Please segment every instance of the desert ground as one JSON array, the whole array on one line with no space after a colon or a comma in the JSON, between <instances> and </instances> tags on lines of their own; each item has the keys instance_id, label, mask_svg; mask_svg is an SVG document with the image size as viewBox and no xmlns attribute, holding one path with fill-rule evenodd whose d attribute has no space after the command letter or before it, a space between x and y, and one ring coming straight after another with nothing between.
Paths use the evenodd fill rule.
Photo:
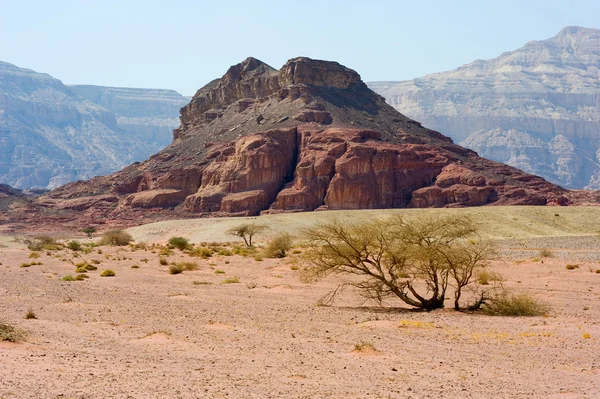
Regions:
<instances>
[{"instance_id":1,"label":"desert ground","mask_svg":"<svg viewBox=\"0 0 600 399\"><path fill-rule=\"evenodd\" d=\"M31 258L23 237L0 236L0 318L25 333L19 342L0 342L0 398L474 398L600 398L600 208L506 207L486 207L465 209L320 212L241 218L204 219L162 222L128 229L137 243L146 242L147 248L99 246L79 251L67 249L40 252L38 258ZM237 238L226 234L226 230L247 221L268 225L270 230L257 238L259 247L275 233L286 231L298 238L302 229L331 218L347 221L363 221L397 214L410 218L432 213L467 216L479 222L481 235L496 242L500 255L490 268L504 277L504 285L516 292L526 292L552 306L546 315L535 317L505 317L451 310L451 306L431 312L412 311L400 301L367 302L353 290L343 292L331 306L318 306L318 300L338 284L332 276L313 284L301 281L302 247L282 260L223 254L204 259L191 256L175 248L170 256L160 255L169 237L182 236L197 244L230 247ZM98 267L83 281L62 281L63 276L76 274L74 264L85 261ZM168 265L160 265L159 258L172 262L197 262L199 269L170 275ZM91 241L75 231L71 237L58 237L87 243ZM104 269L113 269L115 277L99 277ZM30 309L37 318L24 319ZM542 249L552 256L539 255Z\"/></svg>"}]
</instances>

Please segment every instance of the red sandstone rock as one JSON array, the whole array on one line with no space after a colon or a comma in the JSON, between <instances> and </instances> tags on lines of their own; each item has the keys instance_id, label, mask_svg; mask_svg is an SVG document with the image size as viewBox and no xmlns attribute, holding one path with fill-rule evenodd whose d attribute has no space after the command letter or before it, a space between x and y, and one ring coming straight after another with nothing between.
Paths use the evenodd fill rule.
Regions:
<instances>
[{"instance_id":1,"label":"red sandstone rock","mask_svg":"<svg viewBox=\"0 0 600 399\"><path fill-rule=\"evenodd\" d=\"M191 217L201 214L224 215L254 215L264 212L280 212L337 209L467 206L495 204L559 205L598 202L599 196L571 193L536 176L529 175L512 167L478 157L473 151L454 145L450 139L407 118L386 104L384 99L368 89L357 73L336 63L299 58L289 60L279 72L257 60L251 58L230 68L224 76L201 89L181 112L181 127L175 131L172 144L146 161L134 164L113 175L70 184L53 191L28 206L20 202L19 209L0 213L0 220L28 220L50 218L77 223L141 223L146 220Z\"/></svg>"}]
</instances>

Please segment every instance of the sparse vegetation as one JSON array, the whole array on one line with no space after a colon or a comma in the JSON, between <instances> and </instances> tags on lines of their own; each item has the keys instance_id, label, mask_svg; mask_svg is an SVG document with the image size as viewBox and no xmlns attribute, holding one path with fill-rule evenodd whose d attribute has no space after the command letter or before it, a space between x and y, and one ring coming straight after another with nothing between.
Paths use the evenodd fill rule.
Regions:
<instances>
[{"instance_id":1,"label":"sparse vegetation","mask_svg":"<svg viewBox=\"0 0 600 399\"><path fill-rule=\"evenodd\" d=\"M114 271L110 269L107 269L100 273L100 277L112 277L116 275Z\"/></svg>"},{"instance_id":2,"label":"sparse vegetation","mask_svg":"<svg viewBox=\"0 0 600 399\"><path fill-rule=\"evenodd\" d=\"M232 276L234 277L230 277L222 281L220 284L235 284L240 282L238 277L236 276Z\"/></svg>"},{"instance_id":3,"label":"sparse vegetation","mask_svg":"<svg viewBox=\"0 0 600 399\"><path fill-rule=\"evenodd\" d=\"M290 234L286 233L282 233L277 236L270 241L265 251L266 256L270 258L284 258L289 250L292 248L292 238Z\"/></svg>"},{"instance_id":4,"label":"sparse vegetation","mask_svg":"<svg viewBox=\"0 0 600 399\"><path fill-rule=\"evenodd\" d=\"M160 257L159 260L159 264L164 266L167 265L168 265L168 261L164 258Z\"/></svg>"},{"instance_id":5,"label":"sparse vegetation","mask_svg":"<svg viewBox=\"0 0 600 399\"><path fill-rule=\"evenodd\" d=\"M542 258L552 257L553 256L553 252L549 249L541 249L539 252L539 257Z\"/></svg>"},{"instance_id":6,"label":"sparse vegetation","mask_svg":"<svg viewBox=\"0 0 600 399\"><path fill-rule=\"evenodd\" d=\"M213 273L218 275L221 274L225 274L225 271L217 269L218 270L213 271L215 272Z\"/></svg>"},{"instance_id":7,"label":"sparse vegetation","mask_svg":"<svg viewBox=\"0 0 600 399\"><path fill-rule=\"evenodd\" d=\"M477 279L477 283L480 285L488 285L492 282L499 282L503 281L503 280L502 276L498 273L486 270L483 270L478 274Z\"/></svg>"},{"instance_id":8,"label":"sparse vegetation","mask_svg":"<svg viewBox=\"0 0 600 399\"><path fill-rule=\"evenodd\" d=\"M263 232L268 228L263 225L257 225L252 223L250 224L243 224L228 230L226 233L235 236L242 238L247 247L252 247L252 241L254 236Z\"/></svg>"},{"instance_id":9,"label":"sparse vegetation","mask_svg":"<svg viewBox=\"0 0 600 399\"><path fill-rule=\"evenodd\" d=\"M32 259L38 259L40 256L40 254L41 253L33 251L35 252L31 252L28 257Z\"/></svg>"},{"instance_id":10,"label":"sparse vegetation","mask_svg":"<svg viewBox=\"0 0 600 399\"><path fill-rule=\"evenodd\" d=\"M100 242L101 245L105 245L124 246L128 245L129 243L133 241L133 237L128 233L122 230L111 230L113 231L108 231L104 233Z\"/></svg>"},{"instance_id":11,"label":"sparse vegetation","mask_svg":"<svg viewBox=\"0 0 600 399\"><path fill-rule=\"evenodd\" d=\"M84 233L89 237L87 238L92 238L92 235L98 230L94 227L90 226L82 229L82 232Z\"/></svg>"},{"instance_id":12,"label":"sparse vegetation","mask_svg":"<svg viewBox=\"0 0 600 399\"><path fill-rule=\"evenodd\" d=\"M138 269L141 267L139 265L135 264L130 267L133 269Z\"/></svg>"},{"instance_id":13,"label":"sparse vegetation","mask_svg":"<svg viewBox=\"0 0 600 399\"><path fill-rule=\"evenodd\" d=\"M379 352L374 346L374 345L370 343L366 343L362 342L363 343L356 344L355 343L353 352L364 353L368 353Z\"/></svg>"},{"instance_id":14,"label":"sparse vegetation","mask_svg":"<svg viewBox=\"0 0 600 399\"><path fill-rule=\"evenodd\" d=\"M540 316L546 314L550 309L549 305L539 301L527 294L513 294L506 291L503 291L492 298L488 299L482 308L482 311L487 314L495 316Z\"/></svg>"},{"instance_id":15,"label":"sparse vegetation","mask_svg":"<svg viewBox=\"0 0 600 399\"><path fill-rule=\"evenodd\" d=\"M169 273L172 274L179 274L183 272L184 271L193 271L198 269L199 265L195 262L179 262L175 264L174 264L169 267Z\"/></svg>"},{"instance_id":16,"label":"sparse vegetation","mask_svg":"<svg viewBox=\"0 0 600 399\"><path fill-rule=\"evenodd\" d=\"M183 251L184 250L189 248L190 246L188 239L187 239L183 237L171 237L168 242L173 247Z\"/></svg>"},{"instance_id":17,"label":"sparse vegetation","mask_svg":"<svg viewBox=\"0 0 600 399\"><path fill-rule=\"evenodd\" d=\"M25 333L21 330L5 322L0 320L0 341L18 342L24 339Z\"/></svg>"},{"instance_id":18,"label":"sparse vegetation","mask_svg":"<svg viewBox=\"0 0 600 399\"><path fill-rule=\"evenodd\" d=\"M37 319L37 317L33 309L29 308L25 315L24 319Z\"/></svg>"},{"instance_id":19,"label":"sparse vegetation","mask_svg":"<svg viewBox=\"0 0 600 399\"><path fill-rule=\"evenodd\" d=\"M38 236L31 240L26 240L25 242L30 250L34 251L49 250L47 251L57 250L61 249L61 246L57 244L56 240L52 237L42 235L44 236Z\"/></svg>"},{"instance_id":20,"label":"sparse vegetation","mask_svg":"<svg viewBox=\"0 0 600 399\"><path fill-rule=\"evenodd\" d=\"M66 275L62 277L61 280L64 281L70 282L71 281L75 281L75 278L71 275Z\"/></svg>"},{"instance_id":21,"label":"sparse vegetation","mask_svg":"<svg viewBox=\"0 0 600 399\"><path fill-rule=\"evenodd\" d=\"M319 225L304 232L306 248L303 255L308 265L303 271L303 276L306 281L316 280L329 275L364 277L359 282L355 279L344 282L319 302L323 304L331 303L339 290L348 286L356 287L369 298L380 302L388 296L395 296L410 306L426 310L431 310L444 307L444 300L449 287L454 286L454 309L459 309L463 289L474 282L473 275L484 269L494 252L490 244L476 238L476 230L470 219L455 217L438 218L429 217L410 221L399 218L352 225L344 225L338 221Z\"/></svg>"},{"instance_id":22,"label":"sparse vegetation","mask_svg":"<svg viewBox=\"0 0 600 399\"><path fill-rule=\"evenodd\" d=\"M568 270L574 270L579 268L579 265L577 264L568 264L564 267Z\"/></svg>"},{"instance_id":23,"label":"sparse vegetation","mask_svg":"<svg viewBox=\"0 0 600 399\"><path fill-rule=\"evenodd\" d=\"M82 281L89 278L90 277L86 274L77 274L79 275L75 276L75 281Z\"/></svg>"},{"instance_id":24,"label":"sparse vegetation","mask_svg":"<svg viewBox=\"0 0 600 399\"><path fill-rule=\"evenodd\" d=\"M210 248L204 247L196 247L194 248L188 252L189 256L195 257L199 257L203 259L206 259L212 257L213 253L213 252Z\"/></svg>"},{"instance_id":25,"label":"sparse vegetation","mask_svg":"<svg viewBox=\"0 0 600 399\"><path fill-rule=\"evenodd\" d=\"M214 284L212 282L204 281L192 281L192 284L195 285L210 285Z\"/></svg>"},{"instance_id":26,"label":"sparse vegetation","mask_svg":"<svg viewBox=\"0 0 600 399\"><path fill-rule=\"evenodd\" d=\"M72 240L73 241L69 241L67 245L68 248L74 251L78 251L81 250L82 246L78 241Z\"/></svg>"}]
</instances>

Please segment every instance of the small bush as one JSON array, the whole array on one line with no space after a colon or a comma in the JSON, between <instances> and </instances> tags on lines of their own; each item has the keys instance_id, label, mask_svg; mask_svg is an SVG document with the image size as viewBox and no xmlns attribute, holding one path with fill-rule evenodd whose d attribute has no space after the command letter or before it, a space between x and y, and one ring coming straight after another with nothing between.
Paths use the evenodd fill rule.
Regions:
<instances>
[{"instance_id":1,"label":"small bush","mask_svg":"<svg viewBox=\"0 0 600 399\"><path fill-rule=\"evenodd\" d=\"M364 353L377 352L379 351L372 344L362 342L364 343L356 344L354 346L354 352Z\"/></svg>"},{"instance_id":2,"label":"small bush","mask_svg":"<svg viewBox=\"0 0 600 399\"><path fill-rule=\"evenodd\" d=\"M568 264L564 267L568 270L574 270L579 268L579 265L577 264Z\"/></svg>"},{"instance_id":3,"label":"small bush","mask_svg":"<svg viewBox=\"0 0 600 399\"><path fill-rule=\"evenodd\" d=\"M21 341L24 337L25 333L24 332L5 322L0 321L0 341L16 342Z\"/></svg>"},{"instance_id":4,"label":"small bush","mask_svg":"<svg viewBox=\"0 0 600 399\"><path fill-rule=\"evenodd\" d=\"M93 234L94 233L98 230L94 227L89 226L82 229L82 232L86 234L87 234L88 237L91 238Z\"/></svg>"},{"instance_id":5,"label":"small bush","mask_svg":"<svg viewBox=\"0 0 600 399\"><path fill-rule=\"evenodd\" d=\"M80 243L76 241L72 240L73 241L69 241L67 245L68 248L74 251L78 251L81 250L82 247Z\"/></svg>"},{"instance_id":6,"label":"small bush","mask_svg":"<svg viewBox=\"0 0 600 399\"><path fill-rule=\"evenodd\" d=\"M75 281L75 278L71 275L66 275L61 278L62 281Z\"/></svg>"},{"instance_id":7,"label":"small bush","mask_svg":"<svg viewBox=\"0 0 600 399\"><path fill-rule=\"evenodd\" d=\"M192 281L192 284L195 285L210 285L214 284L212 282L204 281Z\"/></svg>"},{"instance_id":8,"label":"small bush","mask_svg":"<svg viewBox=\"0 0 600 399\"><path fill-rule=\"evenodd\" d=\"M21 263L20 267L22 268L26 268L31 266L35 263Z\"/></svg>"},{"instance_id":9,"label":"small bush","mask_svg":"<svg viewBox=\"0 0 600 399\"><path fill-rule=\"evenodd\" d=\"M37 319L37 317L34 311L30 308L27 312L24 318L27 319Z\"/></svg>"},{"instance_id":10,"label":"small bush","mask_svg":"<svg viewBox=\"0 0 600 399\"><path fill-rule=\"evenodd\" d=\"M187 239L183 237L171 237L168 242L170 245L180 250L184 250L188 248L190 245L188 239Z\"/></svg>"},{"instance_id":11,"label":"small bush","mask_svg":"<svg viewBox=\"0 0 600 399\"><path fill-rule=\"evenodd\" d=\"M504 292L491 299L482 307L482 311L487 314L495 316L540 316L545 314L551 309L548 305L535 299L531 296L527 294L512 294Z\"/></svg>"},{"instance_id":12,"label":"small bush","mask_svg":"<svg viewBox=\"0 0 600 399\"><path fill-rule=\"evenodd\" d=\"M503 280L502 276L498 273L494 272L490 272L486 270L484 270L478 274L477 282L481 285L489 285L491 281L492 282L498 282L503 281Z\"/></svg>"},{"instance_id":13,"label":"small bush","mask_svg":"<svg viewBox=\"0 0 600 399\"><path fill-rule=\"evenodd\" d=\"M141 266L135 264L130 267L133 269L139 269L140 267Z\"/></svg>"},{"instance_id":14,"label":"small bush","mask_svg":"<svg viewBox=\"0 0 600 399\"><path fill-rule=\"evenodd\" d=\"M111 230L113 231L108 231L104 233L100 242L101 245L105 245L124 246L128 245L129 243L133 241L133 237L128 233L122 230Z\"/></svg>"},{"instance_id":15,"label":"small bush","mask_svg":"<svg viewBox=\"0 0 600 399\"><path fill-rule=\"evenodd\" d=\"M164 258L159 258L159 264L164 266L167 265L168 265L168 261Z\"/></svg>"},{"instance_id":16,"label":"small bush","mask_svg":"<svg viewBox=\"0 0 600 399\"><path fill-rule=\"evenodd\" d=\"M213 271L215 272L213 273L218 275L221 274L225 274L225 271L217 269L218 270Z\"/></svg>"},{"instance_id":17,"label":"small bush","mask_svg":"<svg viewBox=\"0 0 600 399\"><path fill-rule=\"evenodd\" d=\"M33 251L50 250L57 250L61 248L57 243L55 239L49 236L37 236L31 241L26 241L28 248Z\"/></svg>"},{"instance_id":18,"label":"small bush","mask_svg":"<svg viewBox=\"0 0 600 399\"><path fill-rule=\"evenodd\" d=\"M217 255L224 256L231 256L232 254L233 253L229 250L224 248L222 248L218 250Z\"/></svg>"},{"instance_id":19,"label":"small bush","mask_svg":"<svg viewBox=\"0 0 600 399\"><path fill-rule=\"evenodd\" d=\"M210 248L202 247L197 247L195 248L189 252L189 255L193 257L199 257L203 259L206 259L212 257L213 253L213 252Z\"/></svg>"},{"instance_id":20,"label":"small bush","mask_svg":"<svg viewBox=\"0 0 600 399\"><path fill-rule=\"evenodd\" d=\"M230 277L222 281L220 284L232 284L239 283L239 278L236 276L232 276L234 277Z\"/></svg>"},{"instance_id":21,"label":"small bush","mask_svg":"<svg viewBox=\"0 0 600 399\"><path fill-rule=\"evenodd\" d=\"M85 273L89 270L85 269L87 268L83 266L82 267L78 267L75 269L75 273Z\"/></svg>"},{"instance_id":22,"label":"small bush","mask_svg":"<svg viewBox=\"0 0 600 399\"><path fill-rule=\"evenodd\" d=\"M35 252L31 252L28 257L32 259L36 259L40 257L40 254L41 253L33 251Z\"/></svg>"},{"instance_id":23,"label":"small bush","mask_svg":"<svg viewBox=\"0 0 600 399\"><path fill-rule=\"evenodd\" d=\"M169 266L169 273L173 275L179 274L183 272L183 268L180 266L176 264Z\"/></svg>"},{"instance_id":24,"label":"small bush","mask_svg":"<svg viewBox=\"0 0 600 399\"><path fill-rule=\"evenodd\" d=\"M182 267L183 270L188 271L193 271L198 269L199 267L199 265L195 262L180 262L176 264L181 267Z\"/></svg>"},{"instance_id":25,"label":"small bush","mask_svg":"<svg viewBox=\"0 0 600 399\"><path fill-rule=\"evenodd\" d=\"M90 277L86 274L79 274L75 277L75 281L82 281Z\"/></svg>"},{"instance_id":26,"label":"small bush","mask_svg":"<svg viewBox=\"0 0 600 399\"><path fill-rule=\"evenodd\" d=\"M107 269L100 274L101 277L111 277L115 276L115 272L113 270Z\"/></svg>"},{"instance_id":27,"label":"small bush","mask_svg":"<svg viewBox=\"0 0 600 399\"><path fill-rule=\"evenodd\" d=\"M265 251L266 256L270 258L284 258L289 250L292 248L292 237L287 233L282 233L270 241Z\"/></svg>"},{"instance_id":28,"label":"small bush","mask_svg":"<svg viewBox=\"0 0 600 399\"><path fill-rule=\"evenodd\" d=\"M539 251L539 257L544 258L551 257L553 256L553 252L549 249L543 249Z\"/></svg>"}]
</instances>

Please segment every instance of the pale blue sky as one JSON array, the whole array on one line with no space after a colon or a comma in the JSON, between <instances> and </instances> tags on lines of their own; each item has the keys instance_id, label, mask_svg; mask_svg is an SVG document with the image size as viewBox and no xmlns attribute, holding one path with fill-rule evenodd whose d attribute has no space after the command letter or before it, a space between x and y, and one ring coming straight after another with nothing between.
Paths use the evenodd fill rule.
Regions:
<instances>
[{"instance_id":1,"label":"pale blue sky","mask_svg":"<svg viewBox=\"0 0 600 399\"><path fill-rule=\"evenodd\" d=\"M278 69L288 59L299 55L337 61L359 72L365 81L410 79L430 73L452 69L476 59L487 59L521 46L529 41L549 38L568 24L600 29L600 0L508 0L330 1L274 1L110 0L0 0L0 60L50 74L68 84L87 84L174 89L185 95L191 95L207 82L222 75L230 66L252 55Z\"/></svg>"}]
</instances>

